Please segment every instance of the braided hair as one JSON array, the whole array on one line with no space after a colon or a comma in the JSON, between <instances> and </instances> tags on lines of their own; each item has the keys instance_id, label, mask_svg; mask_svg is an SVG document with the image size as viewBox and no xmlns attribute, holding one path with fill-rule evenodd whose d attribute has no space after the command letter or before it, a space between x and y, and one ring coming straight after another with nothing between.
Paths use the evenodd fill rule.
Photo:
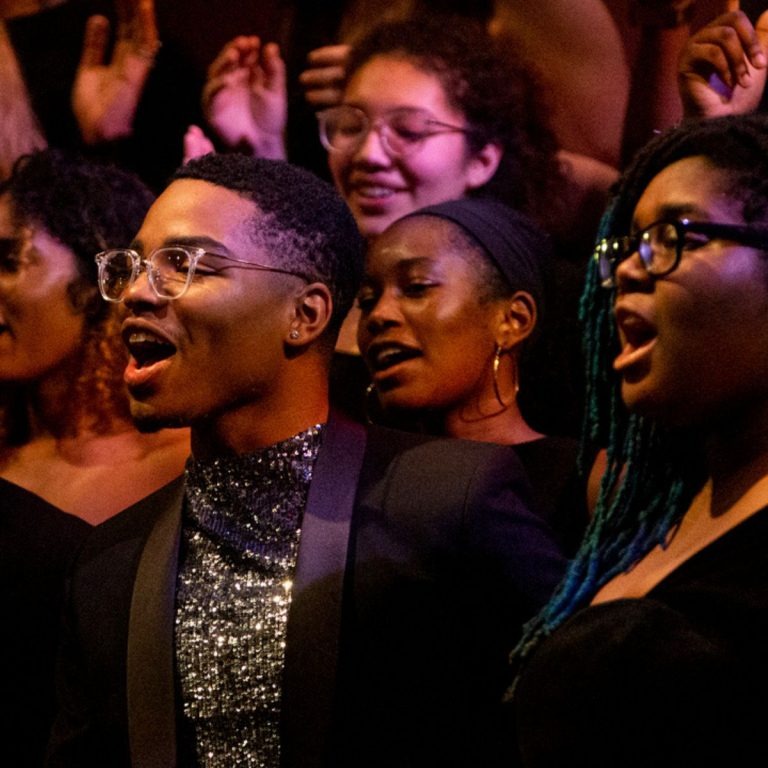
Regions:
<instances>
[{"instance_id":1,"label":"braided hair","mask_svg":"<svg viewBox=\"0 0 768 768\"><path fill-rule=\"evenodd\" d=\"M590 602L601 586L636 563L657 544L663 546L707 477L700 442L691 429L672 429L628 411L621 400L620 379L609 364L619 351L618 335L612 312L616 291L602 288L595 260L590 264L580 305L586 365L586 396L583 432L585 442L605 446L607 462L594 515L581 546L550 601L528 625L512 657L515 677L535 646L576 611ZM651 180L666 167L686 157L702 156L723 174L725 192L743 206L742 216L747 223L768 218L768 118L759 114L687 122L654 138L637 155L620 180L617 193L601 221L598 239L628 234L636 204Z\"/></svg>"}]
</instances>

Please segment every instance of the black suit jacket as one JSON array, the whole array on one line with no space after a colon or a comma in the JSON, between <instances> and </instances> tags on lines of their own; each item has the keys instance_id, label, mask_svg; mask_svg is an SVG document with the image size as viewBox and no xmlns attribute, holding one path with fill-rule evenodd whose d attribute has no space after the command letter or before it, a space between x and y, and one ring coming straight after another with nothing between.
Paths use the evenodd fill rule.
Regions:
<instances>
[{"instance_id":1,"label":"black suit jacket","mask_svg":"<svg viewBox=\"0 0 768 768\"><path fill-rule=\"evenodd\" d=\"M367 429L332 417L325 431L305 510L287 632L282 725L282 765L286 768L333 766L477 766L507 763L510 751L500 702L506 683L506 657L524 621L546 599L562 574L563 561L544 522L528 509L528 485L514 450L454 440L429 440L380 428ZM50 766L137 766L150 768L192 764L192 758L179 752L177 690L174 675L174 603L184 486L182 477L96 529L80 556L71 581L60 667L60 708L48 758Z\"/></svg>"}]
</instances>

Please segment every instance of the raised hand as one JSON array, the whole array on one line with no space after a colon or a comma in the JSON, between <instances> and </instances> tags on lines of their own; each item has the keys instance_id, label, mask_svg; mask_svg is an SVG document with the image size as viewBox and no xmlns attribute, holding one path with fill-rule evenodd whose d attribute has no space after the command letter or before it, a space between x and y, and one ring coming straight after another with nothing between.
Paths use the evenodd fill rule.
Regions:
<instances>
[{"instance_id":1,"label":"raised hand","mask_svg":"<svg viewBox=\"0 0 768 768\"><path fill-rule=\"evenodd\" d=\"M678 85L686 116L710 117L751 112L758 106L765 86L768 63L768 12L763 13L754 27L745 14L735 8L739 3L732 3L732 8L698 30L687 42L681 53L678 66Z\"/></svg>"},{"instance_id":2,"label":"raised hand","mask_svg":"<svg viewBox=\"0 0 768 768\"><path fill-rule=\"evenodd\" d=\"M341 44L321 47L310 52L308 56L309 67L299 77L299 81L304 89L305 98L309 104L317 108L324 108L338 105L341 101L343 86L350 49L350 45Z\"/></svg>"},{"instance_id":3,"label":"raised hand","mask_svg":"<svg viewBox=\"0 0 768 768\"><path fill-rule=\"evenodd\" d=\"M118 23L116 39L110 60L106 62L106 52L109 35L109 22L103 15L92 16L87 20L81 57L72 91L72 106L84 141L89 144L123 138L131 135L137 107L160 45L155 18L154 0L117 0Z\"/></svg>"},{"instance_id":4,"label":"raised hand","mask_svg":"<svg viewBox=\"0 0 768 768\"><path fill-rule=\"evenodd\" d=\"M285 159L284 135L287 118L287 99L285 65L276 43L262 44L257 36L239 36L226 44L209 68L207 80L203 90L203 110L210 126L228 147L246 149L257 156L275 159Z\"/></svg>"}]
</instances>

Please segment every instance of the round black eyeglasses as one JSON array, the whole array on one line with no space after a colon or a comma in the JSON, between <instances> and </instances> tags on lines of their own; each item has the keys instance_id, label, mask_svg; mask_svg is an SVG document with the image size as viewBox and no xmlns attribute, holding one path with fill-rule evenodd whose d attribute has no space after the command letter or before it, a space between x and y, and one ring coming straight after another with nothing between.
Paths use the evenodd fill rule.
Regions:
<instances>
[{"instance_id":1,"label":"round black eyeglasses","mask_svg":"<svg viewBox=\"0 0 768 768\"><path fill-rule=\"evenodd\" d=\"M655 222L629 236L606 238L597 243L594 255L603 289L613 289L616 284L616 267L636 251L646 272L654 277L662 277L677 269L684 251L703 247L714 239L730 240L737 243L763 250L768 250L768 225L741 225L695 221L682 219Z\"/></svg>"}]
</instances>

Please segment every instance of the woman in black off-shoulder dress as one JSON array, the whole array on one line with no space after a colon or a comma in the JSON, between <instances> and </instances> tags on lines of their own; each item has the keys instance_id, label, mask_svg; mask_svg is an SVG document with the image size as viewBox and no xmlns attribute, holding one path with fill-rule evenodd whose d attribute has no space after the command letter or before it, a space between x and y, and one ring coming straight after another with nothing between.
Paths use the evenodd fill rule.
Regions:
<instances>
[{"instance_id":1,"label":"woman in black off-shoulder dress","mask_svg":"<svg viewBox=\"0 0 768 768\"><path fill-rule=\"evenodd\" d=\"M12 734L12 738L4 738L0 744L0 765L20 767L42 764L48 737L48 730L55 711L53 685L58 619L62 605L64 577L76 551L91 526L73 515L68 515L31 492L0 478L0 581L3 599L3 630L0 634L0 678L4 695L0 697L0 719L4 733Z\"/></svg>"}]
</instances>

